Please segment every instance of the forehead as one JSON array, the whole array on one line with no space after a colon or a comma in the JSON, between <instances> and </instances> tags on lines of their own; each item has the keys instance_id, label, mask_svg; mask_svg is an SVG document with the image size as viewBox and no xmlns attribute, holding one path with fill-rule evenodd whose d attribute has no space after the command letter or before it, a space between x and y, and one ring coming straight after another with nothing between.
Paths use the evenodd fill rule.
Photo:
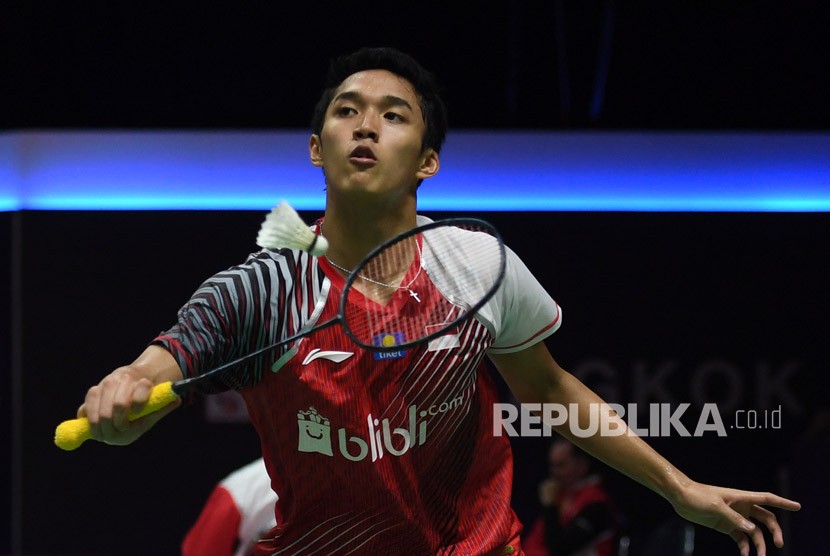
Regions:
<instances>
[{"instance_id":1,"label":"forehead","mask_svg":"<svg viewBox=\"0 0 830 556\"><path fill-rule=\"evenodd\" d=\"M386 70L365 70L353 74L346 78L335 91L334 98L345 92L356 93L368 100L377 100L392 97L398 97L408 102L414 111L420 111L418 97L412 84L405 78Z\"/></svg>"},{"instance_id":2,"label":"forehead","mask_svg":"<svg viewBox=\"0 0 830 556\"><path fill-rule=\"evenodd\" d=\"M553 462L563 462L569 460L572 454L572 449L570 445L566 444L555 444L550 451L550 460Z\"/></svg>"}]
</instances>

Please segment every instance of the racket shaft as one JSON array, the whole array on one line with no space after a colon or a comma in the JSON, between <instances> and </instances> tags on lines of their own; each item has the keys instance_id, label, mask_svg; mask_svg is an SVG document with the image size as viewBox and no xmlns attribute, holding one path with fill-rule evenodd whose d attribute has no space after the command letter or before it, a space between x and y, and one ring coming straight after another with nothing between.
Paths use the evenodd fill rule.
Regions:
<instances>
[{"instance_id":1,"label":"racket shaft","mask_svg":"<svg viewBox=\"0 0 830 556\"><path fill-rule=\"evenodd\" d=\"M91 438L90 423L86 417L65 421L56 428L54 441L59 448L69 451L77 449L87 440ZM140 411L129 413L128 420L134 421L152 413L157 412L176 400L179 396L174 392L171 381L155 385L147 402Z\"/></svg>"},{"instance_id":2,"label":"racket shaft","mask_svg":"<svg viewBox=\"0 0 830 556\"><path fill-rule=\"evenodd\" d=\"M147 403L139 412L129 413L128 420L133 421L160 410L189 392L217 393L230 389L224 385L216 390L216 381L221 379L223 373L227 372L242 364L262 355L272 351L285 344L296 340L315 331L335 324L339 320L335 318L304 331L298 334L223 365L205 374L175 382L167 382L156 385L153 389ZM87 440L91 438L90 422L85 418L78 418L62 422L56 429L54 442L59 448L69 451L76 449Z\"/></svg>"}]
</instances>

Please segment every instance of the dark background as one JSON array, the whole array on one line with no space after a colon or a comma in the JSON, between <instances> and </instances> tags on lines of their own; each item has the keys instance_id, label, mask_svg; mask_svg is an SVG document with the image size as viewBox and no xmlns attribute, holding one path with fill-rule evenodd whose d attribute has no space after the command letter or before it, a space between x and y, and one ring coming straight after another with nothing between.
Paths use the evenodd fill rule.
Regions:
<instances>
[{"instance_id":1,"label":"dark background","mask_svg":"<svg viewBox=\"0 0 830 556\"><path fill-rule=\"evenodd\" d=\"M830 303L826 249L830 235L827 214L488 213L482 215L494 222L564 309L564 325L547 343L562 365L578 373L598 359L617 372L617 377L586 375L587 382L618 403L695 402L694 383L713 362L734 368L734 383L721 371L706 377L702 401L719 403L728 436L649 438L649 442L695 479L743 488L778 491L803 500L806 509L791 520L790 539L796 554L815 554L816 520L827 518L826 429L823 444L811 444L810 432L823 408L827 388L826 311ZM262 216L259 212L25 212L14 213L22 228L23 369L22 544L26 555L172 555L214 483L227 473L257 456L258 442L249 424L208 424L202 399L179 411L131 447L120 448L90 442L74 452L62 452L52 444L55 425L73 415L87 388L105 373L135 357L152 337L173 322L176 310L206 276L241 261L250 250ZM641 540L672 515L670 506L653 494L611 471L606 473L630 526L633 540ZM536 515L536 484L544 477L547 439L516 439L515 507L524 520ZM783 406L780 430L732 430L737 409L768 411ZM649 377L668 363L678 368L661 383L671 399L637 393L637 367L645 368ZM735 554L731 539L698 528L698 555ZM771 391L762 373L765 366L777 377L789 365L796 370ZM683 423L693 429L700 411L697 407Z\"/></svg>"},{"instance_id":2,"label":"dark background","mask_svg":"<svg viewBox=\"0 0 830 556\"><path fill-rule=\"evenodd\" d=\"M830 8L821 1L656 1L629 2L557 0L545 3L483 2L452 8L449 2L339 4L335 3L239 2L52 2L6 1L0 19L6 64L2 73L2 126L14 128L49 127L231 127L260 128L306 127L329 57L365 46L392 45L411 53L436 73L445 87L453 128L790 128L825 129L829 124ZM594 94L603 101L590 110Z\"/></svg>"},{"instance_id":3,"label":"dark background","mask_svg":"<svg viewBox=\"0 0 830 556\"><path fill-rule=\"evenodd\" d=\"M436 73L445 88L453 129L727 129L825 131L830 127L829 12L825 2L553 2L534 7L518 3L478 4L455 13L447 2L367 5L266 3L30 2L7 2L0 11L0 129L79 128L299 128L307 124L329 57L366 45L393 45L410 52ZM828 445L809 435L821 414L827 384L828 214L487 213L565 309L565 325L548 343L565 367L577 371L600 359L616 376L592 385L613 392L621 404L637 400L637 372L677 365L666 386L676 402L690 401L694 379L714 360L737 370L739 388L719 374L708 383L710 400L722 402L723 392L737 392L740 409L772 410L790 392L796 403L784 409L782 431L730 431L729 438L654 438L649 441L696 479L755 489L780 491L804 499L806 509L789 520L791 556L815 555L829 488L820 471ZM91 445L67 455L50 444L55 424L73 415L87 387L108 371L135 356L153 335L171 323L176 310L204 277L245 257L262 215L248 212L34 212L0 213L0 242L8 247L0 287L23 311L13 321L12 302L0 325L0 367L11 369L13 353L22 359L22 403L10 374L3 371L0 387L1 436L22 442L22 452L4 442L2 465L21 472L0 485L0 525L0 554L17 548L29 555L170 555L215 481L258 454L255 435L247 426L206 424L201 400L128 449ZM650 492L608 473L637 541L671 515L670 507ZM516 509L524 520L535 515L535 485L544 473L545 441L517 440ZM698 529L698 555L736 554L729 539ZM781 370L789 365L796 369L778 392L764 394L765 369ZM12 328L22 336L22 344L12 346ZM23 418L12 422L16 401Z\"/></svg>"}]
</instances>

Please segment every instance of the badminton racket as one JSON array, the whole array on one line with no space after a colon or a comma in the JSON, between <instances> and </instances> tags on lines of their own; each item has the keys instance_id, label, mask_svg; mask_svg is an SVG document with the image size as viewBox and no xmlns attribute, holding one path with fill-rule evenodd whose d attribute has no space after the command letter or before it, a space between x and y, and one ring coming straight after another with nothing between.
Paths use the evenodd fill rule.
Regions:
<instances>
[{"instance_id":1,"label":"badminton racket","mask_svg":"<svg viewBox=\"0 0 830 556\"><path fill-rule=\"evenodd\" d=\"M319 324L301 329L299 333L262 348L197 376L174 382L156 384L144 409L129 416L131 421L155 412L191 392L216 393L231 388L223 385L222 377L237 367L272 352L319 330L339 324L353 343L362 348L377 352L390 352L404 350L433 341L442 342L441 337L451 335L495 295L504 277L506 266L506 250L499 232L486 221L469 218L452 218L428 223L411 229L378 246L350 271L329 260L333 267L347 273L336 316ZM62 422L56 429L55 444L65 450L74 450L90 437L89 422L84 418Z\"/></svg>"}]
</instances>

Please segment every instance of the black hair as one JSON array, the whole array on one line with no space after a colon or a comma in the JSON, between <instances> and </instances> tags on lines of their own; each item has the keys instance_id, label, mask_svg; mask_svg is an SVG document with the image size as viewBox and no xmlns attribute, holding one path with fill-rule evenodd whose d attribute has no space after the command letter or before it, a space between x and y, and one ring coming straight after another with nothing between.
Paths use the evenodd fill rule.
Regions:
<instances>
[{"instance_id":1,"label":"black hair","mask_svg":"<svg viewBox=\"0 0 830 556\"><path fill-rule=\"evenodd\" d=\"M377 69L389 71L409 81L415 90L424 119L425 129L423 140L423 149L431 148L440 153L448 128L446 109L440 93L440 89L434 75L421 66L414 58L393 48L380 47L378 48L363 48L353 53L336 58L331 62L325 83L325 89L315 107L311 124L312 132L319 135L322 130L326 112L336 90L346 78L358 72Z\"/></svg>"},{"instance_id":2,"label":"black hair","mask_svg":"<svg viewBox=\"0 0 830 556\"><path fill-rule=\"evenodd\" d=\"M550 443L550 448L558 444L563 444L570 445L571 449L571 457L584 461L587 465L587 473L591 474L598 471L598 466L599 460L568 439L564 437L557 437Z\"/></svg>"}]
</instances>

